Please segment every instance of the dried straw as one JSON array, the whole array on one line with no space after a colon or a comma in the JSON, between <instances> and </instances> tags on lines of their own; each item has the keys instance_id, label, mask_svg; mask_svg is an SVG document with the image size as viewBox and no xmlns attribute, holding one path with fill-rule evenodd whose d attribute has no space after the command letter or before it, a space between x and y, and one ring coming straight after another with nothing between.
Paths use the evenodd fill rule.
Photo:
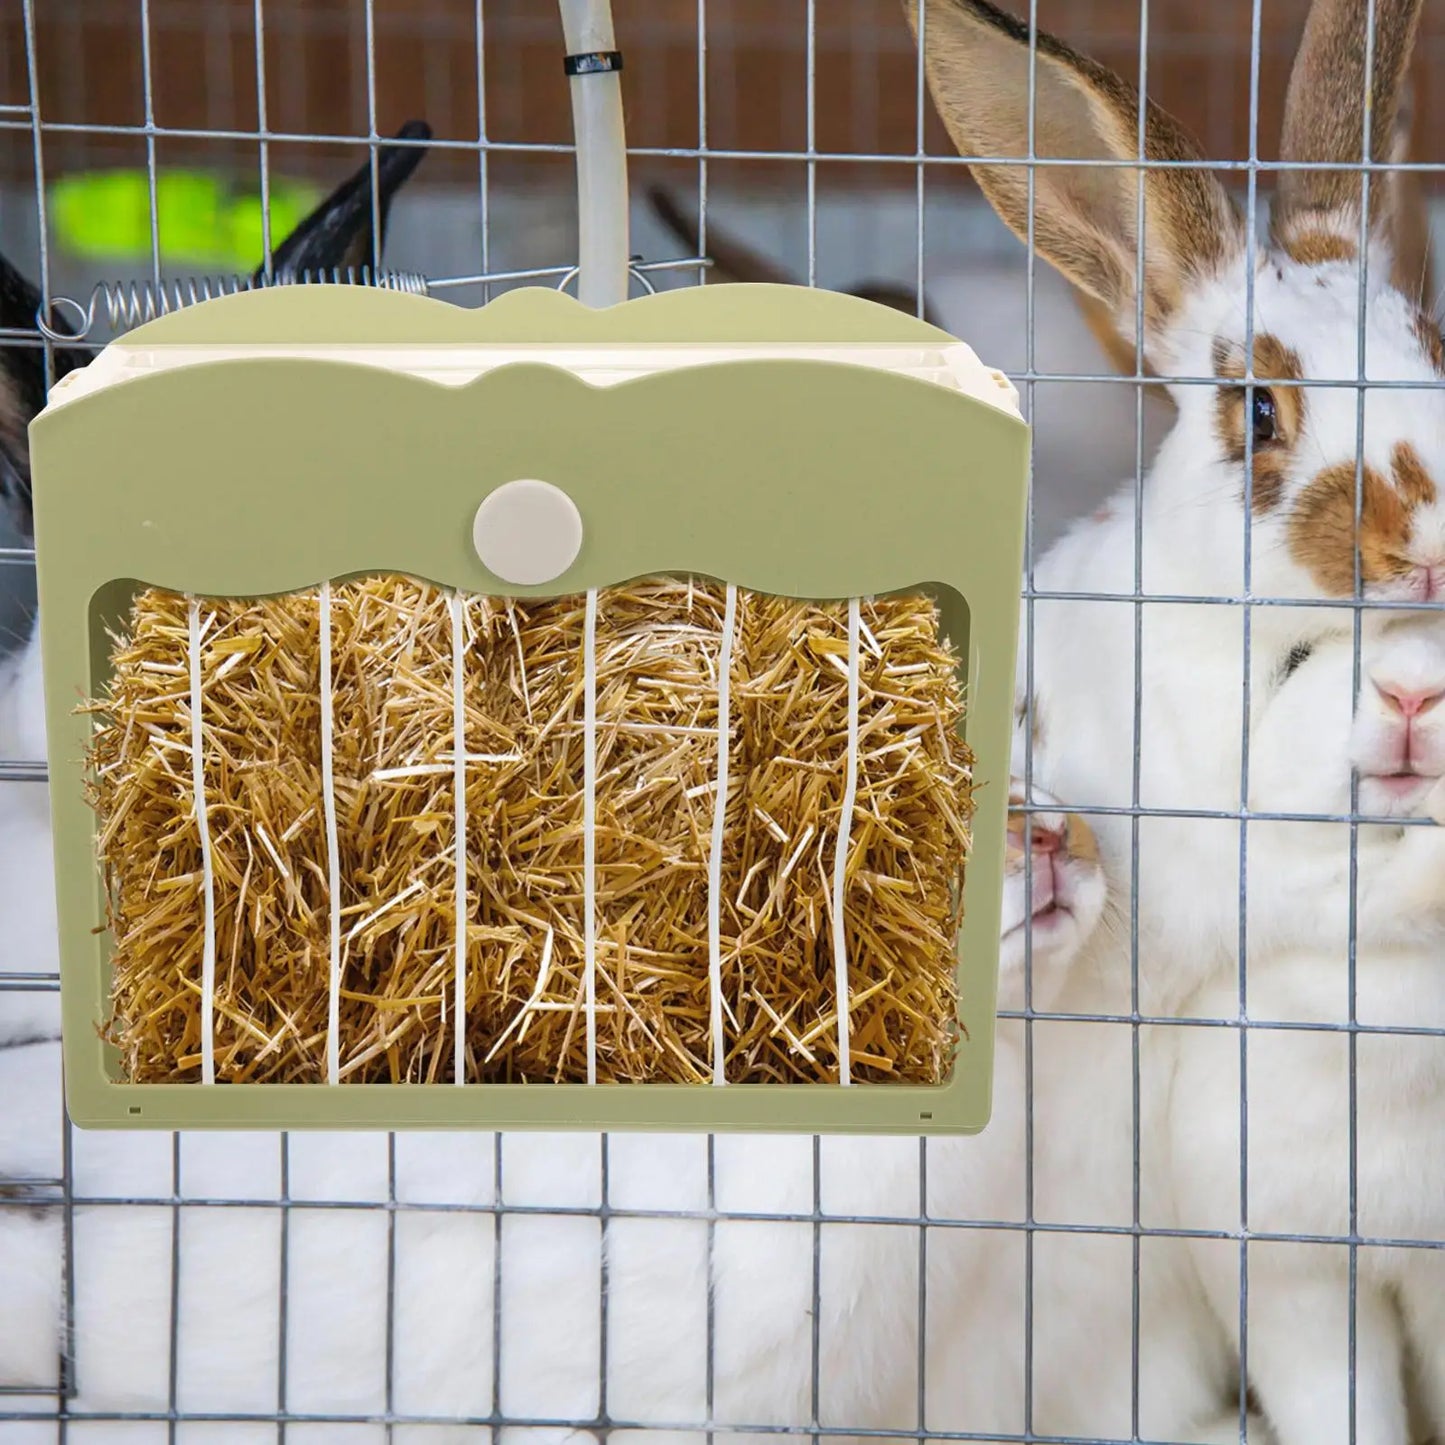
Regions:
<instances>
[{"instance_id":1,"label":"dried straw","mask_svg":"<svg viewBox=\"0 0 1445 1445\"><path fill-rule=\"evenodd\" d=\"M385 575L331 588L333 755L342 950L337 1052L341 1082L451 1081L454 1077L456 901L452 640L447 593L426 583ZM718 680L725 591L714 584L661 579L603 591L596 630L596 1079L606 1082L705 1082L712 1078L707 878L717 772ZM465 1080L574 1083L586 1079L583 798L584 598L525 603L467 596L463 603L466 855ZM330 898L320 742L320 590L261 600L201 603L204 785L213 855L216 932L214 1055L218 1082L325 1082L327 1075ZM729 773L721 865L721 988L727 1082L825 1082L838 1080L838 1013L832 964L831 889L848 738L846 604L803 604L739 591L731 666ZM858 778L845 877L852 1080L935 1083L947 1076L958 1026L954 955L971 816L971 754L956 732L964 710L956 660L928 598L892 595L862 604ZM138 594L97 719L89 765L114 945L111 1038L136 1082L200 1079L203 886L192 771L187 599L152 588Z\"/></svg>"}]
</instances>

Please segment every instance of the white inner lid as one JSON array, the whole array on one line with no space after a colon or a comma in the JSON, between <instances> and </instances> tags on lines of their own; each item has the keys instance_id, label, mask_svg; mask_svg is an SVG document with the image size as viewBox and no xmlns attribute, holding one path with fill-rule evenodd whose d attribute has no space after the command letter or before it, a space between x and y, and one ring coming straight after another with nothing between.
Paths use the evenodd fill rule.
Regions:
<instances>
[{"instance_id":1,"label":"white inner lid","mask_svg":"<svg viewBox=\"0 0 1445 1445\"><path fill-rule=\"evenodd\" d=\"M51 392L47 410L141 373L231 359L277 357L336 361L379 367L458 387L498 367L525 361L559 367L595 386L607 386L642 376L685 367L752 359L821 360L868 367L925 381L968 395L1013 416L1019 416L1017 390L1004 374L983 364L965 343L744 343L522 344L279 344L257 343L131 346L122 339L109 345L87 367L70 373Z\"/></svg>"}]
</instances>

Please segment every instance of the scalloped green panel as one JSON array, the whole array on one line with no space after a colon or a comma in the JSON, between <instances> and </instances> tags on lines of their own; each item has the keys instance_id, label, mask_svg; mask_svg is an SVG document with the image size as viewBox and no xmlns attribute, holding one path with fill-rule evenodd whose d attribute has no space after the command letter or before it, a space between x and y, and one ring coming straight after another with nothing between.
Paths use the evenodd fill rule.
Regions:
<instances>
[{"instance_id":1,"label":"scalloped green panel","mask_svg":"<svg viewBox=\"0 0 1445 1445\"><path fill-rule=\"evenodd\" d=\"M80 1126L321 1128L477 1127L973 1133L988 1121L1013 684L1028 452L1026 425L994 407L930 382L839 362L757 358L687 366L600 388L534 361L503 366L459 387L338 360L244 357L245 342L426 343L909 342L936 346L946 334L873 303L797 287L721 286L673 292L594 312L553 291L510 292L479 311L365 288L310 286L243 294L175 313L130 333L124 345L235 344L238 357L139 374L41 413L31 431L60 931L66 1084L70 1114ZM384 569L492 595L560 595L656 572L697 573L796 598L843 598L936 583L966 600L949 628L967 633L970 740L981 781L958 956L966 1031L950 1081L938 1086L840 1085L134 1085L118 1082L96 1026L106 1013L110 952L81 764L90 725L74 708L106 675L101 600L129 579L204 595L255 595L311 586L326 578ZM487 493L517 476L546 478L570 494L584 518L585 543L569 571L544 586L511 587L482 566L471 544L471 518Z\"/></svg>"}]
</instances>

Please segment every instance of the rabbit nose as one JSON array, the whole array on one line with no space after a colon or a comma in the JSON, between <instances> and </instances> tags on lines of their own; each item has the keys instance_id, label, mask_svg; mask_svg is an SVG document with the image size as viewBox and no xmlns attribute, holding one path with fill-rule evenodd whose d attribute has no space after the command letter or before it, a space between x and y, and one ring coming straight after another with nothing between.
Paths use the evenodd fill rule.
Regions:
<instances>
[{"instance_id":1,"label":"rabbit nose","mask_svg":"<svg viewBox=\"0 0 1445 1445\"><path fill-rule=\"evenodd\" d=\"M1430 710L1445 694L1445 690L1410 688L1400 684L1375 682L1375 688L1389 708L1408 720Z\"/></svg>"},{"instance_id":2,"label":"rabbit nose","mask_svg":"<svg viewBox=\"0 0 1445 1445\"><path fill-rule=\"evenodd\" d=\"M1412 566L1407 574L1411 595L1416 600L1431 601L1445 594L1445 566L1439 560Z\"/></svg>"},{"instance_id":3,"label":"rabbit nose","mask_svg":"<svg viewBox=\"0 0 1445 1445\"><path fill-rule=\"evenodd\" d=\"M1031 851L1051 855L1061 850L1064 842L1064 834L1062 828L1053 828L1040 821L1034 820L1030 832Z\"/></svg>"}]
</instances>

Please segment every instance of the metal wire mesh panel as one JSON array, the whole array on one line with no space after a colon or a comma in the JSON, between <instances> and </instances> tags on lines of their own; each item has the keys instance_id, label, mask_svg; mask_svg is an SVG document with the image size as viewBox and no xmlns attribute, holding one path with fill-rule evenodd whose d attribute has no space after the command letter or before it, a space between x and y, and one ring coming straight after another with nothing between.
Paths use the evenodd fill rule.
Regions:
<instances>
[{"instance_id":1,"label":"metal wire mesh panel","mask_svg":"<svg viewBox=\"0 0 1445 1445\"><path fill-rule=\"evenodd\" d=\"M1362 931L1407 869L1375 866L1381 813L1401 809L1342 765L1335 794L1311 792L1327 715L1382 697L1405 750L1388 765L1401 789L1439 769L1429 740L1438 658L1424 641L1390 674L1374 646L1386 615L1437 604L1433 463L1441 382L1432 294L1418 313L1387 287L1366 204L1324 287L1262 229L1292 166L1359 176L1396 210L1428 219L1443 22L1429 11L1417 36L1413 140L1381 153L1362 109L1365 162L1287 154L1289 77L1308 3L1200 7L1178 0L1019 1L1017 13L1094 56L1194 131L1205 160L1162 156L1144 119L1126 157L1058 149L1048 45L1026 44L1012 77L1027 133L960 155L923 58L951 0L926 5L919 47L892 3L619 2L640 288L763 275L887 293L959 334L1016 380L1036 431L1017 771L1022 889L1088 887L1103 841L1112 968L1072 991L1052 972L1059 936L1025 907L1001 1013L994 1121L980 1139L939 1141L453 1135L103 1135L62 1125L41 744L22 707L29 653L8 658L0 707L0 1439L20 1442L656 1438L1426 1441L1445 1432L1445 1249L1437 1214L1386 1207L1430 1192L1440 1148L1440 995L1383 993ZM279 240L285 215L416 114L433 125L426 168L398 205L384 260L467 305L521 282L566 283L575 246L569 116L555 15L524 3L25 0L0 18L0 250L48 296L85 296L99 277L156 281L219 255L246 269ZM1146 186L1184 168L1218 177L1240 212L1238 266L1191 314L1199 345L1149 349L1150 258L1173 213L1146 203ZM1213 728L1232 770L1226 790L1162 785L1157 749L1178 722L1150 681L1204 615L1225 619L1231 680ZM1068 170L1090 196L1122 174L1141 223L1115 260L1131 302L1100 322L1049 267L1052 178ZM1037 673L1062 610L1080 623L1088 657L1122 636L1131 665L1095 743L1118 760L1108 788L1041 762L1072 724ZM1045 559L1071 522L1094 514L1126 540L1109 587ZM1167 507L1231 565L1173 573L1150 552L1153 518ZM7 646L27 637L33 552L13 534L0 538ZM1170 992L1173 940L1215 929L1223 940L1214 988ZM1330 473L1315 502L1338 544L1323 562L1270 509ZM1270 963L1294 936L1271 907L1320 921L1306 1001ZM1343 48L1336 69L1386 64L1401 6L1365 0L1364 55ZM1298 830L1317 828L1326 884L1280 882ZM1175 471L1223 445L1216 498L1170 491ZM1148 900L1179 856L1199 861L1163 932ZM1006 233L970 174L1016 179L1017 240ZM1339 693L1290 714L1289 681L1327 663ZM1398 978L1439 949L1425 929L1398 944ZM1299 556L1333 569L1327 590L1280 569ZM1384 1078L1410 1078L1404 1114L1379 1103ZM42 346L27 324L0 331L11 352ZM1293 1349L1270 1323L1277 1298L1293 1309ZM1308 1180L1311 1209L1290 1211L1288 1177ZM1324 1103L1300 1083L1314 1069L1331 1082ZM1277 446L1312 447L1291 472Z\"/></svg>"}]
</instances>

